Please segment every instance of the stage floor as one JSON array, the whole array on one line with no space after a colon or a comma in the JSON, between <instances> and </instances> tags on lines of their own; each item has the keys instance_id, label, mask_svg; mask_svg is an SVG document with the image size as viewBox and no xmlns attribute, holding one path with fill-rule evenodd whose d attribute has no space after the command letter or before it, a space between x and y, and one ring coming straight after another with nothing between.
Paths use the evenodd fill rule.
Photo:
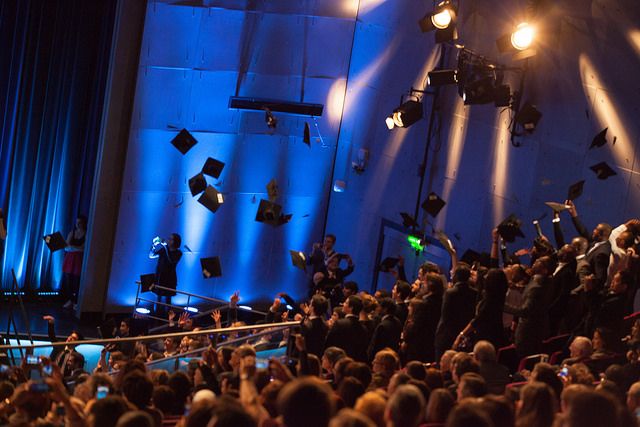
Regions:
<instances>
[{"instance_id":1,"label":"stage floor","mask_svg":"<svg viewBox=\"0 0 640 427\"><path fill-rule=\"evenodd\" d=\"M47 336L47 322L41 318L46 315L52 315L56 320L55 324L56 335L61 336L66 336L73 330L77 330L86 338L95 338L99 337L97 329L100 323L87 321L80 322L71 311L62 309L62 304L54 300L49 301L31 302L25 304L25 309L32 334L36 335ZM26 322L21 313L18 305L14 309L14 318L19 334L26 335L27 327ZM0 312L0 334L5 335L7 331L8 311L6 308L6 302L3 302Z\"/></svg>"}]
</instances>

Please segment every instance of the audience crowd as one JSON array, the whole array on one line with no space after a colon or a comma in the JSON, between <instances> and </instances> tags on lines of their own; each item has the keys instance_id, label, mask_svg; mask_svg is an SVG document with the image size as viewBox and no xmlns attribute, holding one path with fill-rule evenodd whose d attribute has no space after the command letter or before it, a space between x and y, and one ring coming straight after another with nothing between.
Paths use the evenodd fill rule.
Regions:
<instances>
[{"instance_id":1,"label":"audience crowd","mask_svg":"<svg viewBox=\"0 0 640 427\"><path fill-rule=\"evenodd\" d=\"M286 294L278 294L260 324L296 321L299 326L238 332L223 328L222 313L216 309L210 317L218 333L211 333L203 320L168 312L168 336L161 342L127 339L105 346L95 371L86 373L84 356L74 348L83 337L75 331L46 358L24 359L21 367L4 367L0 373L0 426L175 426L389 427L438 426L465 427L636 426L640 417L640 321L633 316L637 287L640 220L631 220L615 228L602 222L589 234L571 201L565 204L578 236L565 244L557 212L553 222L555 244L541 234L530 248L509 255L505 245L513 240L506 229L494 228L489 256L459 256L449 240L443 239L452 261L449 273L432 263L421 265L414 280L408 280L401 257L389 273L397 277L391 291L364 292L345 278L355 269L350 257L335 252L336 236L328 235L307 258L312 270L308 301L299 304ZM241 326L236 309L240 297L237 292L230 299L225 327ZM157 369L157 362L176 356L186 363L181 369ZM122 320L114 335L120 338L135 337L130 320ZM260 351L286 346L286 357L262 359ZM46 315L51 341L55 341L54 318Z\"/></svg>"}]
</instances>

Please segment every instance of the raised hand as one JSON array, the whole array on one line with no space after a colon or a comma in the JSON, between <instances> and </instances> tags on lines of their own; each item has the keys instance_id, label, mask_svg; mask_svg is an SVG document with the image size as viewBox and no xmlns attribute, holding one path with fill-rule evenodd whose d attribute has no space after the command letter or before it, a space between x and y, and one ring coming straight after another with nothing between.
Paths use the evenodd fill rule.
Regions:
<instances>
[{"instance_id":1,"label":"raised hand","mask_svg":"<svg viewBox=\"0 0 640 427\"><path fill-rule=\"evenodd\" d=\"M568 209L567 209L569 213L572 217L577 217L578 215L576 207L573 201L571 200L566 200L564 204L568 206Z\"/></svg>"},{"instance_id":2,"label":"raised hand","mask_svg":"<svg viewBox=\"0 0 640 427\"><path fill-rule=\"evenodd\" d=\"M189 317L189 313L186 311L184 311L180 316L179 318L178 325L183 326L186 322L186 321Z\"/></svg>"},{"instance_id":3,"label":"raised hand","mask_svg":"<svg viewBox=\"0 0 640 427\"><path fill-rule=\"evenodd\" d=\"M492 229L492 236L493 242L498 243L500 239L500 235L499 234L498 229L497 227Z\"/></svg>"},{"instance_id":4,"label":"raised hand","mask_svg":"<svg viewBox=\"0 0 640 427\"><path fill-rule=\"evenodd\" d=\"M288 320L289 311L284 311L286 312L282 313L281 318L283 322L289 321Z\"/></svg>"},{"instance_id":5,"label":"raised hand","mask_svg":"<svg viewBox=\"0 0 640 427\"><path fill-rule=\"evenodd\" d=\"M174 311L173 310L169 310L168 313L168 319L171 323L174 320L176 315Z\"/></svg>"},{"instance_id":6,"label":"raised hand","mask_svg":"<svg viewBox=\"0 0 640 427\"><path fill-rule=\"evenodd\" d=\"M279 311L279 309L281 305L281 301L279 297L276 297L273 302L271 308L270 306L270 311L275 312Z\"/></svg>"},{"instance_id":7,"label":"raised hand","mask_svg":"<svg viewBox=\"0 0 640 427\"><path fill-rule=\"evenodd\" d=\"M230 298L230 305L233 307L235 307L239 301L240 299L240 294L238 290L236 290Z\"/></svg>"},{"instance_id":8,"label":"raised hand","mask_svg":"<svg viewBox=\"0 0 640 427\"><path fill-rule=\"evenodd\" d=\"M216 325L217 328L220 323L221 325L221 314L220 310L214 310L211 314L211 316L214 321Z\"/></svg>"},{"instance_id":9,"label":"raised hand","mask_svg":"<svg viewBox=\"0 0 640 427\"><path fill-rule=\"evenodd\" d=\"M46 315L41 318L51 324L53 324L55 322L55 318L53 316L49 315Z\"/></svg>"},{"instance_id":10,"label":"raised hand","mask_svg":"<svg viewBox=\"0 0 640 427\"><path fill-rule=\"evenodd\" d=\"M305 315L309 316L310 314L310 308L308 304L306 303L304 303L300 305L301 310Z\"/></svg>"}]
</instances>

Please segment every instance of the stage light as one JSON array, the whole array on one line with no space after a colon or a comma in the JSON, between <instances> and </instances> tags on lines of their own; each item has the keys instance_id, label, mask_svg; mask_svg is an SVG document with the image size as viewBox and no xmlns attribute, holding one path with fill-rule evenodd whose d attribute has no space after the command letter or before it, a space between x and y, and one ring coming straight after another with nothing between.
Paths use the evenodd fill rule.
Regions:
<instances>
[{"instance_id":1,"label":"stage light","mask_svg":"<svg viewBox=\"0 0 640 427\"><path fill-rule=\"evenodd\" d=\"M251 311L253 309L249 306L245 305L238 305L239 310L240 309L247 310Z\"/></svg>"},{"instance_id":2,"label":"stage light","mask_svg":"<svg viewBox=\"0 0 640 427\"><path fill-rule=\"evenodd\" d=\"M438 86L445 85L454 84L458 83L458 70L454 69L446 69L442 70L434 70L428 73L427 80L427 84L430 86Z\"/></svg>"},{"instance_id":3,"label":"stage light","mask_svg":"<svg viewBox=\"0 0 640 427\"><path fill-rule=\"evenodd\" d=\"M199 311L196 307L192 307L188 306L183 308L185 309L184 310L188 312L194 313L198 313Z\"/></svg>"},{"instance_id":4,"label":"stage light","mask_svg":"<svg viewBox=\"0 0 640 427\"><path fill-rule=\"evenodd\" d=\"M511 43L514 48L518 50L524 50L530 47L533 42L535 35L535 28L529 24L525 22L518 24L515 30L511 35Z\"/></svg>"},{"instance_id":5,"label":"stage light","mask_svg":"<svg viewBox=\"0 0 640 427\"><path fill-rule=\"evenodd\" d=\"M509 85L501 85L494 88L494 105L497 107L510 107L512 98L511 91Z\"/></svg>"},{"instance_id":6,"label":"stage light","mask_svg":"<svg viewBox=\"0 0 640 427\"><path fill-rule=\"evenodd\" d=\"M421 252L424 248L424 243L423 239L419 236L414 235L410 235L406 238L412 248L417 252Z\"/></svg>"},{"instance_id":7,"label":"stage light","mask_svg":"<svg viewBox=\"0 0 640 427\"><path fill-rule=\"evenodd\" d=\"M146 315L150 314L152 312L147 308L141 307L137 307L135 310L136 313Z\"/></svg>"},{"instance_id":8,"label":"stage light","mask_svg":"<svg viewBox=\"0 0 640 427\"><path fill-rule=\"evenodd\" d=\"M446 0L439 3L433 11L428 13L418 22L422 32L436 31L436 43L442 43L448 41L457 39L456 19L457 15L457 9L451 4L449 0Z\"/></svg>"},{"instance_id":9,"label":"stage light","mask_svg":"<svg viewBox=\"0 0 640 427\"><path fill-rule=\"evenodd\" d=\"M395 124L393 118L393 114L391 114L385 119L385 123L388 129L391 130L395 127Z\"/></svg>"},{"instance_id":10,"label":"stage light","mask_svg":"<svg viewBox=\"0 0 640 427\"><path fill-rule=\"evenodd\" d=\"M486 104L494 102L495 78L488 76L471 82L464 86L462 96L465 105Z\"/></svg>"},{"instance_id":11,"label":"stage light","mask_svg":"<svg viewBox=\"0 0 640 427\"><path fill-rule=\"evenodd\" d=\"M404 103L394 110L392 116L395 126L402 127L408 127L420 120L423 116L423 110L422 103L418 101L410 100Z\"/></svg>"},{"instance_id":12,"label":"stage light","mask_svg":"<svg viewBox=\"0 0 640 427\"><path fill-rule=\"evenodd\" d=\"M533 105L529 103L525 103L525 104L517 113L515 117L516 123L520 124L526 132L531 133L535 130L537 124L542 116L542 113Z\"/></svg>"}]
</instances>

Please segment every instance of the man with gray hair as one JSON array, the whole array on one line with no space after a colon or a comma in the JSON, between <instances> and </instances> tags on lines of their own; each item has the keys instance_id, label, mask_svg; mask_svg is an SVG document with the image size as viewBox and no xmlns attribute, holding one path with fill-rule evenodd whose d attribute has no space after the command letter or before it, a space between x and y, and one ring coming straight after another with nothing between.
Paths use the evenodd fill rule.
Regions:
<instances>
[{"instance_id":1,"label":"man with gray hair","mask_svg":"<svg viewBox=\"0 0 640 427\"><path fill-rule=\"evenodd\" d=\"M511 380L508 368L498 363L495 347L489 341L481 340L476 343L473 350L474 357L479 365L479 373L484 379L486 383L488 393L492 394L503 395L506 386Z\"/></svg>"},{"instance_id":2,"label":"man with gray hair","mask_svg":"<svg viewBox=\"0 0 640 427\"><path fill-rule=\"evenodd\" d=\"M592 343L590 339L586 337L582 336L578 336L573 339L569 347L570 353L570 357L562 361L562 365L572 365L576 363L581 363L590 358L593 352Z\"/></svg>"},{"instance_id":3,"label":"man with gray hair","mask_svg":"<svg viewBox=\"0 0 640 427\"><path fill-rule=\"evenodd\" d=\"M414 385L406 384L398 387L395 392L390 398L387 404L384 415L387 427L416 427L423 422L425 405L425 400L420 390Z\"/></svg>"}]
</instances>

